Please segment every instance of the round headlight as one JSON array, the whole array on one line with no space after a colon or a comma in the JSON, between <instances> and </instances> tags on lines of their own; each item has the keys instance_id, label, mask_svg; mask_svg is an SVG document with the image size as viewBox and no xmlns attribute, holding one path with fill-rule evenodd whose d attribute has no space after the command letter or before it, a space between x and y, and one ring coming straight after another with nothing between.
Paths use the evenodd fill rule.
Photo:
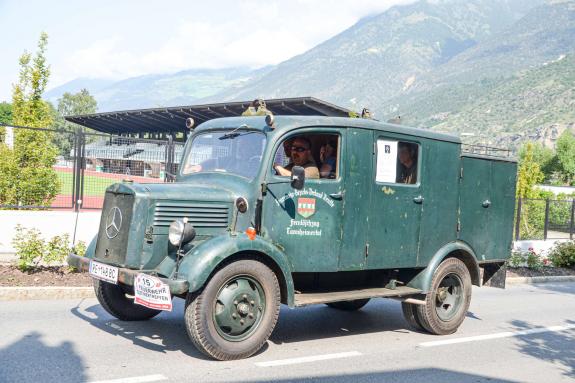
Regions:
<instances>
[{"instance_id":1,"label":"round headlight","mask_svg":"<svg viewBox=\"0 0 575 383\"><path fill-rule=\"evenodd\" d=\"M185 225L183 221L179 220L176 220L171 223L169 227L168 238L170 243L175 246L179 246L182 239Z\"/></svg>"},{"instance_id":2,"label":"round headlight","mask_svg":"<svg viewBox=\"0 0 575 383\"><path fill-rule=\"evenodd\" d=\"M186 243L191 241L195 238L196 234L195 229L192 224L187 223L187 217L182 220L176 220L171 223L169 229L168 234L168 238L170 243L175 246L179 246Z\"/></svg>"}]
</instances>

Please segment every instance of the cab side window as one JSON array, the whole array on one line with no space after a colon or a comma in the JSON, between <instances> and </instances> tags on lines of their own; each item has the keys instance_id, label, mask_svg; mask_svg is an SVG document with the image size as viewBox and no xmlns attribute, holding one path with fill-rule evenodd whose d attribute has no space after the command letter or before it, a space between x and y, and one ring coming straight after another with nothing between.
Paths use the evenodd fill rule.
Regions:
<instances>
[{"instance_id":1,"label":"cab side window","mask_svg":"<svg viewBox=\"0 0 575 383\"><path fill-rule=\"evenodd\" d=\"M418 162L420 151L420 145L413 143L400 141L381 139L377 139L377 146L376 182L392 183L415 184L418 182Z\"/></svg>"},{"instance_id":2,"label":"cab side window","mask_svg":"<svg viewBox=\"0 0 575 383\"><path fill-rule=\"evenodd\" d=\"M315 134L314 133L298 135L289 137L280 145L274 157L274 161L273 168L276 174L282 176L290 176L293 166L301 166L305 169L306 179L333 179L337 178L339 167L339 152L340 142L338 134Z\"/></svg>"}]
</instances>

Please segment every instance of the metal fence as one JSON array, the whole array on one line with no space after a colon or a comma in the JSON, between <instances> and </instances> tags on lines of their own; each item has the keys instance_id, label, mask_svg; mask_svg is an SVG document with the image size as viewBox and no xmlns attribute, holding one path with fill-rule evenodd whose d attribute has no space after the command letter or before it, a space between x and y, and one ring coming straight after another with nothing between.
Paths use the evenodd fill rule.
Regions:
<instances>
[{"instance_id":1,"label":"metal fence","mask_svg":"<svg viewBox=\"0 0 575 383\"><path fill-rule=\"evenodd\" d=\"M171 137L167 140L156 140L99 134L24 127L1 127L0 132L0 143L12 147L18 143L18 137L28 134L42 135L42 139L48 140L49 147L57 151L56 163L52 167L53 174L58 184L58 192L56 196L39 200L29 200L21 199L7 201L0 197L0 208L33 209L98 209L102 208L105 191L109 185L127 179L142 183L157 183L170 182L177 171L184 143L174 141Z\"/></svg>"},{"instance_id":2,"label":"metal fence","mask_svg":"<svg viewBox=\"0 0 575 383\"><path fill-rule=\"evenodd\" d=\"M105 190L109 185L127 179L142 183L161 183L173 181L171 175L177 172L183 149L183 143L174 141L170 136L168 140L157 140L100 134L25 127L0 127L0 145L12 147L31 134L42 136L57 153L56 161L52 168L52 178L56 180L58 193L50 198L40 199L25 193L12 199L0 195L0 208L21 209L100 209L103 205ZM575 235L575 200L527 199L518 199L515 220L515 239L557 239L564 238L573 239ZM490 148L469 150L476 147L469 145L468 152L486 154ZM18 178L34 177L34 172L28 174L23 169ZM510 153L497 153L502 156Z\"/></svg>"},{"instance_id":3,"label":"metal fence","mask_svg":"<svg viewBox=\"0 0 575 383\"><path fill-rule=\"evenodd\" d=\"M517 202L515 228L515 240L532 239L539 239L543 240L552 239L573 239L575 236L575 199L558 200L544 199L529 199L519 198Z\"/></svg>"}]
</instances>

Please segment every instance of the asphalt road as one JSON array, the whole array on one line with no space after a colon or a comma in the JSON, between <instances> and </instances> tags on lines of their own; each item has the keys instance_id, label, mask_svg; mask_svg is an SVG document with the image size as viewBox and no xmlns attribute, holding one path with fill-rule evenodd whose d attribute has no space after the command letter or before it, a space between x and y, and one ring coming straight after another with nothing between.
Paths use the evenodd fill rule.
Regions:
<instances>
[{"instance_id":1,"label":"asphalt road","mask_svg":"<svg viewBox=\"0 0 575 383\"><path fill-rule=\"evenodd\" d=\"M282 308L279 322L266 347L254 357L245 360L229 362L215 362L202 357L189 342L183 324L183 304L178 300L174 312L164 313L147 322L121 322L106 314L94 299L82 300L0 302L0 382L102 382L110 383L231 381L236 382L426 382L575 382L575 283L520 285L503 290L489 288L475 289L468 317L456 334L440 337L407 330L398 302L380 299L370 302L362 311L347 313L321 306L293 310Z\"/></svg>"}]
</instances>

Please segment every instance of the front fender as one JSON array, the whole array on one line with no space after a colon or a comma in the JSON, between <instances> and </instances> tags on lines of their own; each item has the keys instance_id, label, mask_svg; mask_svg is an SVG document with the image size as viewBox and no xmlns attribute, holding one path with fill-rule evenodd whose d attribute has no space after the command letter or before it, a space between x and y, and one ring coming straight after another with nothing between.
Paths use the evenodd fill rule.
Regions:
<instances>
[{"instance_id":1,"label":"front fender","mask_svg":"<svg viewBox=\"0 0 575 383\"><path fill-rule=\"evenodd\" d=\"M461 241L455 241L447 244L435 253L425 269L424 269L411 280L406 286L419 289L424 293L428 293L431 288L431 285L434 272L442 261L451 254L455 254L455 257L462 260L469 269L472 281L475 284L479 284L479 267L475 253L469 245Z\"/></svg>"},{"instance_id":2,"label":"front fender","mask_svg":"<svg viewBox=\"0 0 575 383\"><path fill-rule=\"evenodd\" d=\"M84 257L92 259L95 257L95 252L97 240L98 235L95 235L88 245L85 252Z\"/></svg>"},{"instance_id":3,"label":"front fender","mask_svg":"<svg viewBox=\"0 0 575 383\"><path fill-rule=\"evenodd\" d=\"M189 283L189 292L195 291L201 288L206 282L211 274L221 262L229 257L242 252L251 252L263 255L268 257L277 265L283 276L287 294L286 298L289 306L293 306L294 294L294 290L293 281L291 273L291 267L285 254L278 247L258 236L255 240L250 240L247 235L242 233L235 235L227 234L215 237L200 244L189 251L184 257L179 267L178 277L186 279Z\"/></svg>"}]
</instances>

